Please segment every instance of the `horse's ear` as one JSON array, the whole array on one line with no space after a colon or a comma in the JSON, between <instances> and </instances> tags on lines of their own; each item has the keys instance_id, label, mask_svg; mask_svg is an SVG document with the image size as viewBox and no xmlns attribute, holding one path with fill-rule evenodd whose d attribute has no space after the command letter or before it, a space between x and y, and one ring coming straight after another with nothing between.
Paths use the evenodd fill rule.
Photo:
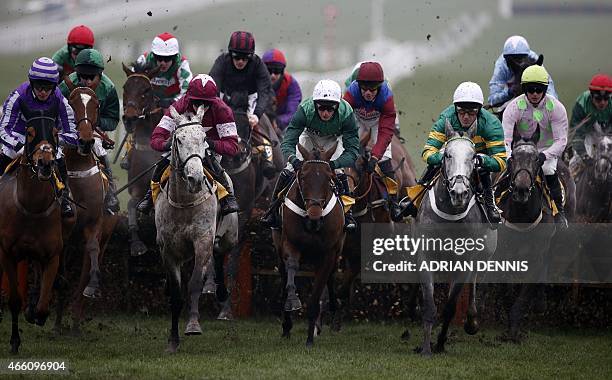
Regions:
<instances>
[{"instance_id":1,"label":"horse's ear","mask_svg":"<svg viewBox=\"0 0 612 380\"><path fill-rule=\"evenodd\" d=\"M454 130L448 118L446 118L445 121L445 134L447 139L449 139L454 136L456 132Z\"/></svg>"},{"instance_id":2,"label":"horse's ear","mask_svg":"<svg viewBox=\"0 0 612 380\"><path fill-rule=\"evenodd\" d=\"M194 118L196 119L195 121L201 122L203 118L205 113L208 109L209 107L202 104L198 108L196 114Z\"/></svg>"},{"instance_id":3,"label":"horse's ear","mask_svg":"<svg viewBox=\"0 0 612 380\"><path fill-rule=\"evenodd\" d=\"M601 136L605 134L604 133L599 122L595 121L595 123L593 125L594 131L595 131L597 135Z\"/></svg>"},{"instance_id":4,"label":"horse's ear","mask_svg":"<svg viewBox=\"0 0 612 380\"><path fill-rule=\"evenodd\" d=\"M536 129L536 130L529 139L529 141L530 141L537 145L538 142L540 138L540 126L538 122Z\"/></svg>"},{"instance_id":5,"label":"horse's ear","mask_svg":"<svg viewBox=\"0 0 612 380\"><path fill-rule=\"evenodd\" d=\"M134 73L134 71L126 66L122 61L122 68L124 72L128 77Z\"/></svg>"},{"instance_id":6,"label":"horse's ear","mask_svg":"<svg viewBox=\"0 0 612 380\"><path fill-rule=\"evenodd\" d=\"M76 87L76 86L70 78L69 75L66 75L64 78L64 82L66 85L70 94Z\"/></svg>"},{"instance_id":7,"label":"horse's ear","mask_svg":"<svg viewBox=\"0 0 612 380\"><path fill-rule=\"evenodd\" d=\"M304 160L308 160L312 159L311 157L311 153L305 147L299 143L298 143L297 147L302 156L303 156Z\"/></svg>"},{"instance_id":8,"label":"horse's ear","mask_svg":"<svg viewBox=\"0 0 612 380\"><path fill-rule=\"evenodd\" d=\"M172 118L176 121L182 116L176 111L175 107L171 105L169 108L169 111Z\"/></svg>"},{"instance_id":9,"label":"horse's ear","mask_svg":"<svg viewBox=\"0 0 612 380\"><path fill-rule=\"evenodd\" d=\"M468 130L467 132L467 136L470 140L471 139L476 135L477 131L477 118L472 124Z\"/></svg>"},{"instance_id":10,"label":"horse's ear","mask_svg":"<svg viewBox=\"0 0 612 380\"><path fill-rule=\"evenodd\" d=\"M324 152L323 153L321 159L325 161L330 161L331 158L335 152L337 148L338 143L336 142L331 148Z\"/></svg>"},{"instance_id":11,"label":"horse's ear","mask_svg":"<svg viewBox=\"0 0 612 380\"><path fill-rule=\"evenodd\" d=\"M155 67L149 70L145 71L145 73L149 79L151 79L155 77L159 72L161 67L159 66L155 66Z\"/></svg>"},{"instance_id":12,"label":"horse's ear","mask_svg":"<svg viewBox=\"0 0 612 380\"><path fill-rule=\"evenodd\" d=\"M540 54L538 57L538 58L535 63L537 65L542 66L543 64L544 57L543 54Z\"/></svg>"}]
</instances>

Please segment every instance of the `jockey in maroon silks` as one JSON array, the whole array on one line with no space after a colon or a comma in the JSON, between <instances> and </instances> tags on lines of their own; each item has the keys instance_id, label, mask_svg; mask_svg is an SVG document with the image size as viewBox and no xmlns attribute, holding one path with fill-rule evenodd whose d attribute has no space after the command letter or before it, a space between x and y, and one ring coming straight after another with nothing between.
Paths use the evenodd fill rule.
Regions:
<instances>
[{"instance_id":1,"label":"jockey in maroon silks","mask_svg":"<svg viewBox=\"0 0 612 380\"><path fill-rule=\"evenodd\" d=\"M171 105L179 114L196 113L198 108L203 105L206 109L201 123L204 128L209 128L206 139L211 151L214 152L214 159L206 160L211 164L208 168L216 181L226 188L229 194L221 199L220 204L222 216L240 210L227 177L219 162L222 155L233 156L238 155L238 135L232 111L217 95L217 87L213 78L205 74L199 74L192 79L186 93ZM169 108L151 135L151 146L155 151L167 152L171 149L172 135L177 126L175 121L172 117ZM157 164L151 179L151 188L137 207L140 212L148 214L153 207L153 192L159 192L161 176L171 161L167 158Z\"/></svg>"}]
</instances>

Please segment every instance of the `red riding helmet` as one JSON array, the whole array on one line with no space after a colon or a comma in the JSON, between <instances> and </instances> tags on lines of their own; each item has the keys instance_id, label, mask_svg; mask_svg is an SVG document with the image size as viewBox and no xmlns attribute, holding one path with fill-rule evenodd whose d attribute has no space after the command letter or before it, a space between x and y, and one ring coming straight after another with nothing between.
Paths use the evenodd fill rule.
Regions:
<instances>
[{"instance_id":1,"label":"red riding helmet","mask_svg":"<svg viewBox=\"0 0 612 380\"><path fill-rule=\"evenodd\" d=\"M596 91L603 91L612 92L612 78L605 74L596 74L592 79L589 85L589 90Z\"/></svg>"},{"instance_id":2,"label":"red riding helmet","mask_svg":"<svg viewBox=\"0 0 612 380\"><path fill-rule=\"evenodd\" d=\"M378 62L364 62L360 65L358 74L356 80L359 82L363 81L364 82L376 82L380 83L384 81L384 75L383 70L381 66Z\"/></svg>"},{"instance_id":3,"label":"red riding helmet","mask_svg":"<svg viewBox=\"0 0 612 380\"><path fill-rule=\"evenodd\" d=\"M67 44L72 45L84 45L92 47L94 46L94 35L92 30L88 27L84 25L80 25L73 28L69 33L67 39Z\"/></svg>"},{"instance_id":4,"label":"red riding helmet","mask_svg":"<svg viewBox=\"0 0 612 380\"><path fill-rule=\"evenodd\" d=\"M237 31L232 33L229 43L228 48L229 52L234 52L248 54L253 54L255 50L255 41L253 36L250 32L242 31Z\"/></svg>"}]
</instances>

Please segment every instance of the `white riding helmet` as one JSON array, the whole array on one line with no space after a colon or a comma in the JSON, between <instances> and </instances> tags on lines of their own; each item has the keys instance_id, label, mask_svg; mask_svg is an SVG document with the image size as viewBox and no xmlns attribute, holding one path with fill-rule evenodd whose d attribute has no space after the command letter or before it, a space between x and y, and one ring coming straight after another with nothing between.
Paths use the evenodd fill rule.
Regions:
<instances>
[{"instance_id":1,"label":"white riding helmet","mask_svg":"<svg viewBox=\"0 0 612 380\"><path fill-rule=\"evenodd\" d=\"M517 35L508 38L505 42L503 48L503 55L526 55L530 53L530 49L529 45L527 41L524 37Z\"/></svg>"},{"instance_id":2,"label":"white riding helmet","mask_svg":"<svg viewBox=\"0 0 612 380\"><path fill-rule=\"evenodd\" d=\"M178 41L176 37L169 33L165 32L155 37L152 43L151 52L159 56L170 56L175 55L179 53L179 45Z\"/></svg>"},{"instance_id":3,"label":"white riding helmet","mask_svg":"<svg viewBox=\"0 0 612 380\"><path fill-rule=\"evenodd\" d=\"M313 101L321 100L330 101L340 103L341 97L341 89L340 85L336 82L332 80L325 79L319 81L315 86L313 92Z\"/></svg>"},{"instance_id":4,"label":"white riding helmet","mask_svg":"<svg viewBox=\"0 0 612 380\"><path fill-rule=\"evenodd\" d=\"M483 93L479 85L473 82L462 82L456 89L453 96L453 103L461 103L465 102L472 103L477 103L482 106L484 102L484 98Z\"/></svg>"}]
</instances>

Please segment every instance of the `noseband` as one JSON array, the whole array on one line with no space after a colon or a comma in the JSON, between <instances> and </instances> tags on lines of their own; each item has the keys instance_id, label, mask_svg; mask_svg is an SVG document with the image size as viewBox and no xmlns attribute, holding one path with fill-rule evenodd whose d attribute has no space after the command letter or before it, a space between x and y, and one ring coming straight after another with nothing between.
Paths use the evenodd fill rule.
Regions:
<instances>
[{"instance_id":1,"label":"noseband","mask_svg":"<svg viewBox=\"0 0 612 380\"><path fill-rule=\"evenodd\" d=\"M194 158L198 158L204 165L205 159L200 154L194 153L190 155L184 160L181 159L179 150L178 149L178 144L179 140L177 140L175 135L173 135L173 142L172 144L173 154L177 154L176 155L178 166L175 168L179 171L181 178L186 179L184 172L185 167L189 160ZM201 122L191 122L183 124L176 126L177 129L188 126L193 125L201 125ZM208 149L208 146L205 148Z\"/></svg>"},{"instance_id":2,"label":"noseband","mask_svg":"<svg viewBox=\"0 0 612 380\"><path fill-rule=\"evenodd\" d=\"M458 174L449 178L446 172L446 168L444 164L445 157L443 157L443 161L441 173L442 178L442 182L448 192L450 193L453 187L459 182L463 184L473 192L474 190L471 182L469 177L462 174ZM460 136L456 136L458 137L453 137L446 141L446 146L450 142L456 140L465 140L469 142L474 147L475 145L472 140L466 137Z\"/></svg>"}]
</instances>

